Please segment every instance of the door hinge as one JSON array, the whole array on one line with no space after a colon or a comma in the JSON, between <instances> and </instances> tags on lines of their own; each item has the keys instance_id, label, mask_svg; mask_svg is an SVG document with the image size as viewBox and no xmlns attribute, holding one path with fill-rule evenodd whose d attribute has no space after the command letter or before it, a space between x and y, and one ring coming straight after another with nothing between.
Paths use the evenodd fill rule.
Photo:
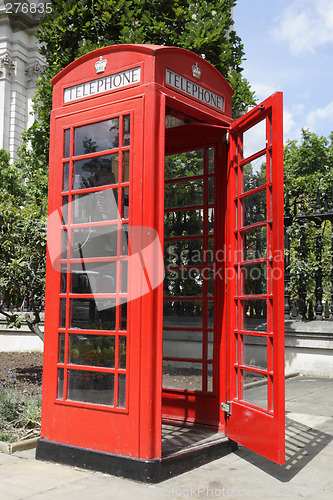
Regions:
<instances>
[{"instance_id":1,"label":"door hinge","mask_svg":"<svg viewBox=\"0 0 333 500\"><path fill-rule=\"evenodd\" d=\"M227 415L231 415L231 406L230 402L222 402L221 405L222 412L223 410Z\"/></svg>"},{"instance_id":2,"label":"door hinge","mask_svg":"<svg viewBox=\"0 0 333 500\"><path fill-rule=\"evenodd\" d=\"M225 136L225 143L228 144L229 144L230 140L230 130L227 130Z\"/></svg>"}]
</instances>

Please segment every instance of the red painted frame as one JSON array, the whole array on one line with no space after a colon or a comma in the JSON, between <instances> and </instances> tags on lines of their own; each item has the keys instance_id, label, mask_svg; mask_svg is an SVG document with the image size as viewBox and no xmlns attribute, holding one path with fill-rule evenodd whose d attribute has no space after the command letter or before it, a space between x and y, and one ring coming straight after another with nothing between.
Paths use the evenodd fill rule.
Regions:
<instances>
[{"instance_id":1,"label":"red painted frame","mask_svg":"<svg viewBox=\"0 0 333 500\"><path fill-rule=\"evenodd\" d=\"M231 413L227 418L227 436L278 463L283 464L285 459L284 398L284 262L283 255L284 243L283 220L283 146L282 123L282 94L277 92L231 126L231 140L228 170L228 200L227 235L228 249L227 274L232 277L227 281L227 318L228 348L227 359L229 375L226 398L231 407ZM243 373L248 373L267 378L267 408L247 401L243 391ZM266 256L247 261L244 256L244 236L247 231L264 228L267 236L267 247ZM243 180L243 166L264 155L266 160L266 180L261 186L245 191L242 186ZM251 366L245 362L244 345L244 335L267 341L267 367ZM244 271L252 265L265 266L267 274L267 291L254 295L246 295L244 287ZM267 301L267 329L261 328L257 331L251 331L245 324L245 303L257 301ZM266 146L249 157L243 160L243 134L261 121L265 123L266 137L263 138ZM245 202L251 196L266 195L267 215L261 220L248 223L244 220Z\"/></svg>"},{"instance_id":2,"label":"red painted frame","mask_svg":"<svg viewBox=\"0 0 333 500\"><path fill-rule=\"evenodd\" d=\"M210 265L207 261L201 265L196 266L197 269L208 269L215 272L214 298L209 299L207 293L207 279L204 283L202 296L178 297L181 301L187 300L192 301L203 300L203 327L193 328L178 328L184 331L203 331L203 349L202 358L163 357L164 360L173 361L183 361L193 363L203 363L202 390L178 389L163 387L162 394L162 416L164 420L188 424L200 424L214 426L220 430L224 431L224 419L220 423L219 414L221 383L225 391L225 378L219 377L223 365L219 357L219 347L221 342L222 320L222 314L224 298L223 289L224 262L215 262ZM227 153L225 139L226 131L224 127L214 129L206 124L198 124L189 127L180 135L176 129L167 135L166 146L166 155L178 153L195 149L203 149L205 153L204 160L204 173L200 177L208 183L208 178L214 178L215 182L214 191L214 203L208 203L208 193L205 189L205 193L202 208L204 212L213 207L216 215L216 221L213 234L209 235L208 228L204 226L203 235L194 237L189 236L185 239L204 239L204 251L209 249L205 245L211 237L215 242L215 249L224 247L224 216L226 208L226 197L224 191L226 184L226 176L225 161ZM208 327L206 320L208 301L212 301L214 305L214 327ZM214 174L208 174L208 148L215 148L215 165ZM206 338L209 331L214 331L213 352L213 360L208 359ZM207 387L207 371L209 365L213 367L213 387L210 392ZM183 241L182 237L166 238L166 241ZM179 209L184 210L199 209L197 205ZM174 211L174 209L166 209L166 213ZM196 179L196 177L184 178L190 180ZM175 182L166 180L165 184ZM173 270L181 269L172 266ZM204 220L208 224L207 215Z\"/></svg>"}]
</instances>

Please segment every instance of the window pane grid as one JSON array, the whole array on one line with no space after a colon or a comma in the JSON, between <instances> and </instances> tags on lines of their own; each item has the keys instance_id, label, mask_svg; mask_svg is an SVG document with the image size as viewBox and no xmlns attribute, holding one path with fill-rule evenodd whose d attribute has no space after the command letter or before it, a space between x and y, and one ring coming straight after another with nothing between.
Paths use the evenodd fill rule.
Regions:
<instances>
[{"instance_id":1,"label":"window pane grid","mask_svg":"<svg viewBox=\"0 0 333 500\"><path fill-rule=\"evenodd\" d=\"M234 336L234 346L235 350L234 365L236 372L237 398L250 405L257 406L263 411L272 412L273 391L272 360L273 341L272 336L272 266L271 262L272 250L272 229L270 223L272 214L271 159L271 141L266 138L270 133L269 120L266 118L259 123L261 128L265 129L264 139L267 146L252 150L252 154L244 154L244 160L241 156L245 133L237 138L237 160L234 171L237 184L237 195L234 200L237 208L236 213L236 229L233 233L237 263L234 267L236 279L235 311L238 321Z\"/></svg>"},{"instance_id":2,"label":"window pane grid","mask_svg":"<svg viewBox=\"0 0 333 500\"><path fill-rule=\"evenodd\" d=\"M166 157L165 218L165 246L166 264L166 279L174 277L171 289L167 282L164 287L164 324L165 340L169 341L178 332L178 341L182 341L181 332L185 335L198 334L201 355L193 352L191 356L186 355L186 345L175 355L168 354L164 347L163 366L163 387L167 389L183 389L205 392L213 390L211 370L212 360L207 361L212 350L208 345L208 303L213 303L214 297L207 298L212 289L208 282L208 273L212 273L214 257L209 254L214 246L213 224L214 216L214 174L212 170L212 148L206 148L197 152L188 152L190 165L188 172L200 172L200 175L178 175L177 164L184 168L187 152ZM187 290L177 293L177 274L185 273L181 283ZM197 229L192 231L191 226L193 220L197 220ZM191 189L198 185L195 196L191 194ZM177 382L180 373L182 382ZM197 155L201 159L195 164ZM173 231L167 230L169 225ZM175 253L180 251L181 257ZM214 331L210 328L210 335Z\"/></svg>"},{"instance_id":3,"label":"window pane grid","mask_svg":"<svg viewBox=\"0 0 333 500\"><path fill-rule=\"evenodd\" d=\"M90 254L83 256L82 252L85 236L92 236L86 231L97 230L101 236L110 231L103 228L115 228L117 233L122 230L121 216L124 212L124 198L128 207L130 143L130 115L126 115L126 120L121 116L103 122L93 123L80 127L68 129L64 132L64 161L63 200L68 203L70 209L62 227L66 232L63 246L65 251L62 256L62 274L67 273L66 280L62 278L59 338L59 353L58 366L62 367L58 377L58 399L84 404L96 404L125 409L127 397L126 382L126 368L127 308L119 303L127 300L127 286L120 285L126 278L122 277L122 267L126 257L122 257L123 247L123 237L118 237L114 255ZM96 196L104 196L98 203L104 199L110 185L113 189L109 194L116 194L115 205L122 212L113 220L112 214L107 214L107 220L93 221L89 215L91 200L97 200ZM80 161L87 166L91 187L74 183L75 170ZM107 140L97 133L92 139L87 132L101 127L110 135L111 147L107 147ZM102 177L104 165L110 173L111 159L116 159L115 168L115 177L109 176L104 181ZM82 200L82 221L75 219L74 206L75 201ZM77 340L75 346L70 344L70 338ZM73 245L77 240L77 248L73 255ZM107 361L114 363L113 367L107 366ZM73 233L81 229L87 233ZM123 347L120 355L120 343ZM125 216L128 220L128 209ZM78 312L73 310L74 304ZM85 218L91 219L84 223ZM124 171L126 161L126 174Z\"/></svg>"}]
</instances>

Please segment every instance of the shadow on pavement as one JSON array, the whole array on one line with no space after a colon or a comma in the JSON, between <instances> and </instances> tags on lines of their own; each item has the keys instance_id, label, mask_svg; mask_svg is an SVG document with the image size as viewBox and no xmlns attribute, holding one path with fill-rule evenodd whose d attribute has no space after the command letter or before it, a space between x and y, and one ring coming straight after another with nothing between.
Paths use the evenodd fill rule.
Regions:
<instances>
[{"instance_id":1,"label":"shadow on pavement","mask_svg":"<svg viewBox=\"0 0 333 500\"><path fill-rule=\"evenodd\" d=\"M288 482L294 477L317 455L333 440L333 436L314 428L310 427L290 418L286 417L286 458L285 465L279 465L241 447L235 454L282 482Z\"/></svg>"}]
</instances>

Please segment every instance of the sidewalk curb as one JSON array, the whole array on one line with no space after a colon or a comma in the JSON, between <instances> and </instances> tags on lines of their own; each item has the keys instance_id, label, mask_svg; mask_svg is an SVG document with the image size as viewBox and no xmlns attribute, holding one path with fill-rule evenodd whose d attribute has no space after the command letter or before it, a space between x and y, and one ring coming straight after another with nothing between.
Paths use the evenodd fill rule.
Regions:
<instances>
[{"instance_id":1,"label":"sidewalk curb","mask_svg":"<svg viewBox=\"0 0 333 500\"><path fill-rule=\"evenodd\" d=\"M11 443L0 441L0 452L7 454L12 454L18 451L21 451L31 449L36 447L38 437L35 438L32 438L25 440L17 442Z\"/></svg>"}]
</instances>

